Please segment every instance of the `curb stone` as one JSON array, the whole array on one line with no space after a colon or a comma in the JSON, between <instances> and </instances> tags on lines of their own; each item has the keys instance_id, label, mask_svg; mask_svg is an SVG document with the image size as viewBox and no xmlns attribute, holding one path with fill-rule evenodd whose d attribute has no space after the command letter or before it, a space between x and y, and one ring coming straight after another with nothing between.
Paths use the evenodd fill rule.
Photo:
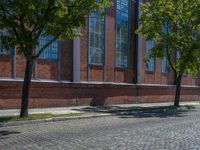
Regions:
<instances>
[{"instance_id":1,"label":"curb stone","mask_svg":"<svg viewBox=\"0 0 200 150\"><path fill-rule=\"evenodd\" d=\"M22 121L18 121L8 122L0 123L0 127L18 126L22 125L26 125L37 124L41 123L56 122L60 121L75 120L85 119L94 118L98 118L103 117L114 116L111 114L99 114L95 115L86 115L74 117L58 117L52 118L42 119L30 120Z\"/></svg>"}]
</instances>

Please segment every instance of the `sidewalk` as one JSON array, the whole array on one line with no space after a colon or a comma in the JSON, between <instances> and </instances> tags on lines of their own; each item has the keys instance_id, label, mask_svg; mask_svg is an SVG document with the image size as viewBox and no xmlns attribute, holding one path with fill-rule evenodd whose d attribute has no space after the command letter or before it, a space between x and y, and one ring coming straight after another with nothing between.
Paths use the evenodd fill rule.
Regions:
<instances>
[{"instance_id":1,"label":"sidewalk","mask_svg":"<svg viewBox=\"0 0 200 150\"><path fill-rule=\"evenodd\" d=\"M94 113L108 113L111 111L121 111L130 109L134 107L142 107L146 108L151 107L171 106L174 104L171 102L169 103L152 103L134 104L121 104L102 106L97 107L87 106L70 107L66 107L48 108L41 108L29 109L29 114L43 114L47 113L58 114L62 114L81 113L79 114L86 113ZM0 117L7 116L15 116L19 115L20 111L19 109L10 109L6 110L0 110ZM181 102L180 105L181 106L189 105L192 106L200 105L200 102L198 101L193 101L191 102Z\"/></svg>"},{"instance_id":2,"label":"sidewalk","mask_svg":"<svg viewBox=\"0 0 200 150\"><path fill-rule=\"evenodd\" d=\"M171 103L154 103L132 104L125 104L111 105L95 107L89 106L70 107L50 108L45 108L29 109L29 114L53 114L57 115L61 114L67 115L63 117L55 117L44 119L29 120L21 121L16 121L0 122L0 127L18 126L23 125L31 124L35 124L47 122L61 121L72 120L81 119L85 119L110 116L133 117L160 117L173 116L176 112L172 107L168 107L169 106L173 106L173 105L172 101ZM9 109L7 110L0 110L0 117L15 116L19 116L20 109ZM189 106L186 109L194 108L194 106L200 106L200 105L199 101L193 101L191 102L182 102L181 101L180 106ZM70 116L70 114L77 114L75 113L79 114L76 116ZM160 108L158 107L165 107L167 108Z\"/></svg>"}]
</instances>

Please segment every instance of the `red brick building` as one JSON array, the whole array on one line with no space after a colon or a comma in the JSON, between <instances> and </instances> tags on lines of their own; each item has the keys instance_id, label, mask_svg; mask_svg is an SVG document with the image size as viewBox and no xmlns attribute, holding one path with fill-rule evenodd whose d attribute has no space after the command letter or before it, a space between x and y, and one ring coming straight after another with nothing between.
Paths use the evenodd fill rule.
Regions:
<instances>
[{"instance_id":1,"label":"red brick building","mask_svg":"<svg viewBox=\"0 0 200 150\"><path fill-rule=\"evenodd\" d=\"M173 101L175 90L173 72L169 67L165 58L161 59L152 59L145 64L144 57L150 53L150 49L155 44L151 41L147 41L142 37L138 36L134 33L137 26L138 11L136 2L129 0L114 0L114 5L106 10L106 15L103 19L97 12L93 12L91 16L87 19L87 25L85 29L81 29L82 37L73 40L57 41L45 50L45 51L35 63L33 73L30 96L30 107L43 107L58 106L81 105L89 104L92 105L99 105L113 103L129 103L152 102ZM21 90L25 67L25 59L14 50L10 54L3 49L1 42L0 44L0 109L7 108L16 108L20 106ZM188 74L184 76L182 83L182 100L200 100L200 78L193 78ZM46 42L50 37L41 37L40 46Z\"/></svg>"}]
</instances>

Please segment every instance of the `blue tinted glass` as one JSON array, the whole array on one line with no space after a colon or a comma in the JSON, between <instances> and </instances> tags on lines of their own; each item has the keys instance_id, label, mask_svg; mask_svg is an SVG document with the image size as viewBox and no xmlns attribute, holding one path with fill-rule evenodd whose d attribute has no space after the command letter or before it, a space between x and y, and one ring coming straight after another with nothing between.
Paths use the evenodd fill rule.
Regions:
<instances>
[{"instance_id":1,"label":"blue tinted glass","mask_svg":"<svg viewBox=\"0 0 200 150\"><path fill-rule=\"evenodd\" d=\"M104 43L105 39L104 28L105 22L104 17L101 17L99 13L97 11L93 11L89 18L89 63L92 64L98 65L102 65L104 61Z\"/></svg>"},{"instance_id":2,"label":"blue tinted glass","mask_svg":"<svg viewBox=\"0 0 200 150\"><path fill-rule=\"evenodd\" d=\"M41 59L57 60L59 59L59 41L57 40L55 41L44 50L39 57ZM42 48L55 37L51 36L41 36L40 38L39 45L36 49L36 53L37 52Z\"/></svg>"},{"instance_id":3,"label":"blue tinted glass","mask_svg":"<svg viewBox=\"0 0 200 150\"><path fill-rule=\"evenodd\" d=\"M146 43L146 56L151 58L149 60L146 64L146 70L149 71L154 71L155 69L155 58L150 57L152 54L152 48L155 47L155 41L151 41L147 40Z\"/></svg>"},{"instance_id":4,"label":"blue tinted glass","mask_svg":"<svg viewBox=\"0 0 200 150\"><path fill-rule=\"evenodd\" d=\"M129 42L129 0L117 0L116 20L116 26L117 30L116 33L116 58L117 56L116 63L117 67L126 68L128 67L128 60Z\"/></svg>"}]
</instances>

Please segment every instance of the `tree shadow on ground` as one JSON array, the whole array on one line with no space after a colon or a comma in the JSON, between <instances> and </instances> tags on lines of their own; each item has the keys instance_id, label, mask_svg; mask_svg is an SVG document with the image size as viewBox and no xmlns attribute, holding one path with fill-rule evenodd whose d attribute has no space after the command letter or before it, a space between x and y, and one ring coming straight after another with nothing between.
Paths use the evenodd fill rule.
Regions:
<instances>
[{"instance_id":1,"label":"tree shadow on ground","mask_svg":"<svg viewBox=\"0 0 200 150\"><path fill-rule=\"evenodd\" d=\"M196 111L195 107L191 106L186 106L178 108L178 109L173 106L169 106L145 107L136 106L132 107L111 106L99 106L95 107L88 107L81 109L77 109L75 110L86 112L102 113L106 113L121 117L122 118L142 118L157 117L161 118L170 117L182 117L186 115L187 113L192 111Z\"/></svg>"},{"instance_id":2,"label":"tree shadow on ground","mask_svg":"<svg viewBox=\"0 0 200 150\"><path fill-rule=\"evenodd\" d=\"M4 117L7 118L6 120L3 120L4 121L0 120L0 139L2 138L3 139L4 138L5 139L5 138L8 138L9 135L13 135L13 134L20 134L20 132L17 131L10 131L9 129L8 130L1 130L1 126L3 128L3 127L6 127L6 125L4 124L5 123L5 121L9 121L9 117ZM2 122L1 122L2 121Z\"/></svg>"},{"instance_id":3,"label":"tree shadow on ground","mask_svg":"<svg viewBox=\"0 0 200 150\"><path fill-rule=\"evenodd\" d=\"M15 131L3 130L1 131L0 132L0 139L1 139L5 138L3 139L8 138L9 135L18 134L20 134L20 132Z\"/></svg>"},{"instance_id":4,"label":"tree shadow on ground","mask_svg":"<svg viewBox=\"0 0 200 150\"><path fill-rule=\"evenodd\" d=\"M13 116L2 116L4 117L0 117L0 123L8 122L13 119ZM1 128L1 123L0 126Z\"/></svg>"}]
</instances>

